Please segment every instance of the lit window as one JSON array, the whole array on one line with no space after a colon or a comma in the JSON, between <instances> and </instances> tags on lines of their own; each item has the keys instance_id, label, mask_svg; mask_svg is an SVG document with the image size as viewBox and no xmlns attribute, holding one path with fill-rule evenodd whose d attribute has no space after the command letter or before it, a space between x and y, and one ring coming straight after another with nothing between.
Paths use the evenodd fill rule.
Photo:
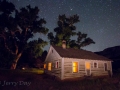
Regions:
<instances>
[{"instance_id":1,"label":"lit window","mask_svg":"<svg viewBox=\"0 0 120 90\"><path fill-rule=\"evenodd\" d=\"M46 69L46 64L44 64L44 69Z\"/></svg>"},{"instance_id":2,"label":"lit window","mask_svg":"<svg viewBox=\"0 0 120 90\"><path fill-rule=\"evenodd\" d=\"M52 63L48 63L48 70L51 71Z\"/></svg>"},{"instance_id":3,"label":"lit window","mask_svg":"<svg viewBox=\"0 0 120 90\"><path fill-rule=\"evenodd\" d=\"M88 62L84 63L86 64L86 69L90 69L90 63Z\"/></svg>"},{"instance_id":4,"label":"lit window","mask_svg":"<svg viewBox=\"0 0 120 90\"><path fill-rule=\"evenodd\" d=\"M97 68L98 66L98 65L95 61L93 65L94 65L94 68Z\"/></svg>"},{"instance_id":5,"label":"lit window","mask_svg":"<svg viewBox=\"0 0 120 90\"><path fill-rule=\"evenodd\" d=\"M72 68L74 73L78 72L78 62L73 62L73 68Z\"/></svg>"},{"instance_id":6,"label":"lit window","mask_svg":"<svg viewBox=\"0 0 120 90\"><path fill-rule=\"evenodd\" d=\"M59 63L60 62L56 61L55 66L55 68L59 68Z\"/></svg>"}]
</instances>

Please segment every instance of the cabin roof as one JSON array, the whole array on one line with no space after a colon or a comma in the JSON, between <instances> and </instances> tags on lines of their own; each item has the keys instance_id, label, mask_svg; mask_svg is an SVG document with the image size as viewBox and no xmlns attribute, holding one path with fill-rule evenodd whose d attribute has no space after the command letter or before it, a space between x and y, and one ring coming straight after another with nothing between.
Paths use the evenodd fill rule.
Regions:
<instances>
[{"instance_id":1,"label":"cabin roof","mask_svg":"<svg viewBox=\"0 0 120 90\"><path fill-rule=\"evenodd\" d=\"M81 49L68 48L64 49L62 47L53 45L52 46L58 53L61 57L73 58L84 59L98 60L102 60L113 61L103 56L98 55L90 51L88 51Z\"/></svg>"}]
</instances>

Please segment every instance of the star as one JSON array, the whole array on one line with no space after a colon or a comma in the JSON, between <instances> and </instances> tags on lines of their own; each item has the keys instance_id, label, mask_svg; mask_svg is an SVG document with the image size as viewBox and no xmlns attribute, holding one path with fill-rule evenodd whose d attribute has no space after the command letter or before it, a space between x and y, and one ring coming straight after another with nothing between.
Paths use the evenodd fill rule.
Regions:
<instances>
[{"instance_id":1,"label":"star","mask_svg":"<svg viewBox=\"0 0 120 90\"><path fill-rule=\"evenodd\" d=\"M104 49L108 47L107 46L111 47L113 46L120 45L119 39L120 31L120 0L8 0L6 1L10 1L15 4L17 8L25 7L26 5L30 4L32 7L37 6L40 10L39 16L43 18L45 18L46 22L47 22L45 26L49 29L49 32L53 32L54 34L54 28L58 27L57 26L57 24L58 16L61 15L65 14L68 17L76 14L79 15L80 22L75 25L76 27L76 31L81 31L79 32L88 34L93 41L95 41L95 44L84 48L87 50L92 51L99 51ZM76 37L73 37L73 39L76 39ZM108 36L110 41L108 41L108 37L107 39ZM49 46L46 48L45 49L47 50ZM46 39L47 41L47 37L45 37ZM100 44L103 43L103 45ZM118 34L119 32L119 36ZM36 35L35 37L37 37Z\"/></svg>"},{"instance_id":2,"label":"star","mask_svg":"<svg viewBox=\"0 0 120 90\"><path fill-rule=\"evenodd\" d=\"M74 9L71 8L70 10L72 11Z\"/></svg>"}]
</instances>

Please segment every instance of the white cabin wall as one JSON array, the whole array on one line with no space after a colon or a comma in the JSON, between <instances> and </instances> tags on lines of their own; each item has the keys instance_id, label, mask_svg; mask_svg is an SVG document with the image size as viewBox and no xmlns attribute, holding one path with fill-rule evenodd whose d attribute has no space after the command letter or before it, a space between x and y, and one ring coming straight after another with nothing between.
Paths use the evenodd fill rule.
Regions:
<instances>
[{"instance_id":1,"label":"white cabin wall","mask_svg":"<svg viewBox=\"0 0 120 90\"><path fill-rule=\"evenodd\" d=\"M47 65L47 67L45 71L47 74L54 75L60 78L61 78L61 62L62 58L60 56L52 46L50 48L47 56L45 62ZM52 63L52 66L51 71L48 70L48 63ZM59 67L60 68L55 68L56 61L58 61L59 65L58 63Z\"/></svg>"},{"instance_id":2,"label":"white cabin wall","mask_svg":"<svg viewBox=\"0 0 120 90\"><path fill-rule=\"evenodd\" d=\"M64 58L64 79L69 78L83 77L85 74L85 64L84 66L85 61L84 60L76 59L68 58ZM73 61L78 62L79 67L78 65L79 68L78 71L79 69L78 73L73 73L72 70L72 62L75 62Z\"/></svg>"},{"instance_id":3,"label":"white cabin wall","mask_svg":"<svg viewBox=\"0 0 120 90\"><path fill-rule=\"evenodd\" d=\"M111 63L110 65L111 61L106 61L102 60L104 61L100 60L91 60L87 59L89 60L84 59L80 59L68 58L64 58L64 76L63 74L64 78L64 79L69 78L82 77L86 75L85 62L90 62L91 66L90 71L91 71L91 75L94 76L103 76L108 75L108 71L105 71L104 67L104 63L107 63L108 67L108 70L112 71L111 70ZM73 73L72 70L72 62L74 62L75 61L79 63L79 69L78 73ZM98 64L98 68L94 68L93 66L93 62L97 62Z\"/></svg>"},{"instance_id":4,"label":"white cabin wall","mask_svg":"<svg viewBox=\"0 0 120 90\"><path fill-rule=\"evenodd\" d=\"M65 79L64 78L64 58L62 58L61 63L61 80Z\"/></svg>"},{"instance_id":5,"label":"white cabin wall","mask_svg":"<svg viewBox=\"0 0 120 90\"><path fill-rule=\"evenodd\" d=\"M101 76L108 75L108 71L105 71L104 64L105 63L107 63L108 67L108 70L110 70L112 75L112 67L111 61L100 60L96 60L82 59L69 58L61 57L52 46L51 46L48 52L45 62L47 64L46 73L51 74L49 75L54 75L62 79L70 78L83 77L86 75L85 62L90 62L91 66L91 70L90 68L91 74L93 76ZM79 70L78 68L78 73L73 73L72 70L72 62L75 62L73 61L78 62L79 68L78 66ZM48 71L48 64L49 62L52 63L52 67L51 71ZM94 68L93 66L93 62L97 62L98 64L98 68ZM59 63L59 68L55 68L55 62L58 61Z\"/></svg>"},{"instance_id":6,"label":"white cabin wall","mask_svg":"<svg viewBox=\"0 0 120 90\"><path fill-rule=\"evenodd\" d=\"M48 52L48 54L46 58L45 62L50 61L52 61L54 59L61 59L61 57L52 46L51 46ZM53 51L53 52L52 53L52 51Z\"/></svg>"},{"instance_id":7,"label":"white cabin wall","mask_svg":"<svg viewBox=\"0 0 120 90\"><path fill-rule=\"evenodd\" d=\"M104 63L107 63L107 67L108 65L107 69L111 71L111 63L110 65L111 61L106 61L102 60L104 61L100 60L94 60L90 62L92 62L92 66L91 64L92 68L91 66L91 72L92 76L100 76L109 75L108 71L105 71ZM93 66L93 62L97 62L98 64L98 68L94 68Z\"/></svg>"}]
</instances>

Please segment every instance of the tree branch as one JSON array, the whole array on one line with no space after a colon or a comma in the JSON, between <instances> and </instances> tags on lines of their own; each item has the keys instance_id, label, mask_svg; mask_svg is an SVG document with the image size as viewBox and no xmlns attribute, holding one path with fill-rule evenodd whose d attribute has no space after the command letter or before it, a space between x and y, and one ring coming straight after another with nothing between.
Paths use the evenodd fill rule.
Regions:
<instances>
[{"instance_id":1,"label":"tree branch","mask_svg":"<svg viewBox=\"0 0 120 90\"><path fill-rule=\"evenodd\" d=\"M18 47L16 43L15 44L16 49L15 53L17 56L18 52Z\"/></svg>"},{"instance_id":2,"label":"tree branch","mask_svg":"<svg viewBox=\"0 0 120 90\"><path fill-rule=\"evenodd\" d=\"M21 35L21 30L17 29L19 30L11 31L11 35L13 35L17 32L19 32Z\"/></svg>"},{"instance_id":3,"label":"tree branch","mask_svg":"<svg viewBox=\"0 0 120 90\"><path fill-rule=\"evenodd\" d=\"M16 55L16 53L15 53L10 49L6 43L6 37L4 35L0 34L0 38L1 36L4 40L4 43L5 47L11 54Z\"/></svg>"}]
</instances>

